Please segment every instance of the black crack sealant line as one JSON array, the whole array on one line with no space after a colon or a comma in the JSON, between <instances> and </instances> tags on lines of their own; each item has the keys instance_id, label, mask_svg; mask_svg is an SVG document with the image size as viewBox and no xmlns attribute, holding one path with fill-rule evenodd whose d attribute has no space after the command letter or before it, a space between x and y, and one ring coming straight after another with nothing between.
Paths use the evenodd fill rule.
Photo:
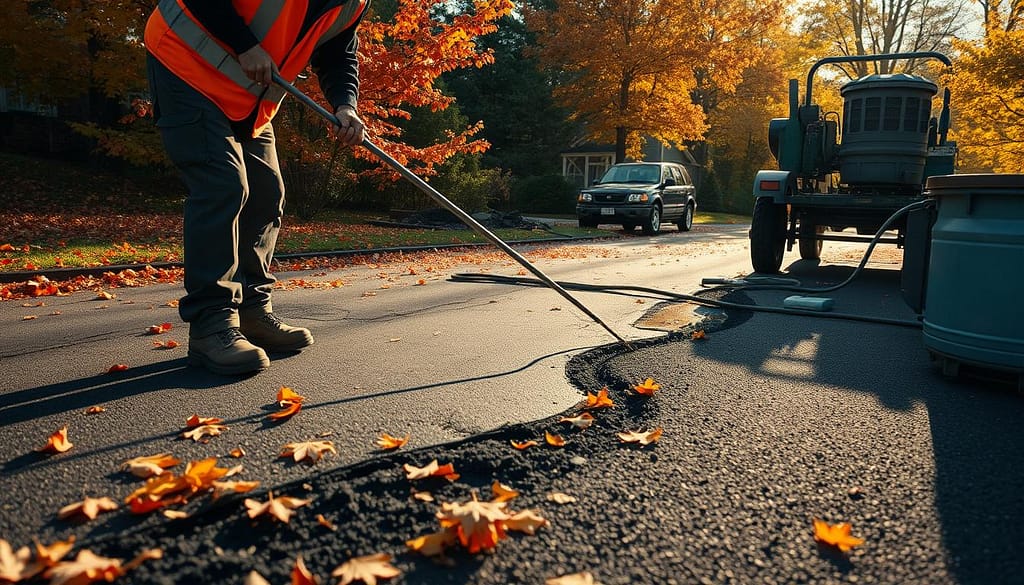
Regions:
<instances>
[{"instance_id":1,"label":"black crack sealant line","mask_svg":"<svg viewBox=\"0 0 1024 585\"><path fill-rule=\"evenodd\" d=\"M632 349L631 345L591 310L504 241L422 179L370 141L364 138L361 146L367 149L416 186L438 204L452 213L479 235L492 243L533 274L548 287L554 290L603 328L628 349ZM275 72L272 79L275 83L309 107L334 126L341 126L337 117Z\"/></svg>"}]
</instances>

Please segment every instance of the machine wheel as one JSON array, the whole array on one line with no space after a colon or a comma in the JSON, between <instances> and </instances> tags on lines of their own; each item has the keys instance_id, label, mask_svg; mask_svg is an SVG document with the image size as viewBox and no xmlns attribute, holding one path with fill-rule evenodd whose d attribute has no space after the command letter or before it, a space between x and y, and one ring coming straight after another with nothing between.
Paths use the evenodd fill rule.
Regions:
<instances>
[{"instance_id":1,"label":"machine wheel","mask_svg":"<svg viewBox=\"0 0 1024 585\"><path fill-rule=\"evenodd\" d=\"M810 260L815 260L820 258L823 242L822 240L801 237L799 240L799 251L801 259ZM809 231L813 230L815 234L823 234L825 230L825 226L809 225L805 228ZM805 229L802 225L801 232Z\"/></svg>"},{"instance_id":2,"label":"machine wheel","mask_svg":"<svg viewBox=\"0 0 1024 585\"><path fill-rule=\"evenodd\" d=\"M692 204L687 204L683 214L677 221L677 226L680 231L686 232L691 230L693 222L694 212L694 208Z\"/></svg>"},{"instance_id":3,"label":"machine wheel","mask_svg":"<svg viewBox=\"0 0 1024 585\"><path fill-rule=\"evenodd\" d=\"M578 220L579 228L598 228L599 222L597 219L580 217Z\"/></svg>"},{"instance_id":4,"label":"machine wheel","mask_svg":"<svg viewBox=\"0 0 1024 585\"><path fill-rule=\"evenodd\" d=\"M661 209L659 205L655 204L652 207L648 218L642 222L641 226L643 234L649 236L656 235L660 232L661 220Z\"/></svg>"},{"instance_id":5,"label":"machine wheel","mask_svg":"<svg viewBox=\"0 0 1024 585\"><path fill-rule=\"evenodd\" d=\"M775 204L771 198L761 197L756 200L753 212L750 234L750 252L753 269L757 272L773 274L778 272L781 266L785 249L787 222L787 211L785 205Z\"/></svg>"},{"instance_id":6,"label":"machine wheel","mask_svg":"<svg viewBox=\"0 0 1024 585\"><path fill-rule=\"evenodd\" d=\"M628 233L630 233L634 231L636 227L636 224L629 222L624 222L622 225L624 231Z\"/></svg>"}]
</instances>

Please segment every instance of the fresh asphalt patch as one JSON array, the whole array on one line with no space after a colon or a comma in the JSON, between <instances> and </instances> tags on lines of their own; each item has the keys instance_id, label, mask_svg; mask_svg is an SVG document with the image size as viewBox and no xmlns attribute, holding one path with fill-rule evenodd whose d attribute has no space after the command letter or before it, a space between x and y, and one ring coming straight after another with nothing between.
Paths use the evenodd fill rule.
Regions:
<instances>
[{"instance_id":1,"label":"fresh asphalt patch","mask_svg":"<svg viewBox=\"0 0 1024 585\"><path fill-rule=\"evenodd\" d=\"M689 330L638 343L631 352L610 344L575 357L566 372L583 394L608 386L616 407L594 411L595 425L579 432L553 418L503 428L454 443L383 455L355 465L320 473L311 465L308 478L271 488L275 494L313 499L286 524L247 517L240 497L199 506L187 520L107 515L114 535L78 543L100 554L127 559L148 547L162 547L164 558L147 562L126 577L132 583L239 583L253 569L273 583L286 583L296 555L322 580L349 557L387 552L403 573L388 584L539 584L554 576L588 570L602 584L765 583L1024 583L1024 563L1018 549L1024 538L1024 432L1022 399L1007 388L941 378L922 349L919 330L875 324L731 311L728 319L707 328L705 340L691 340ZM470 555L456 546L441 560L408 551L405 541L436 531L438 503L489 498L495 480L523 492L508 508L538 510L550 522L533 536L510 532L493 553ZM812 518L849 523L866 543L845 554L814 542ZM433 459L454 464L459 480L408 481L401 465L423 466ZM617 431L664 429L660 442L644 447L620 444ZM636 396L631 387L648 376L663 386L652 398ZM559 449L544 444L544 431L562 434L568 443ZM577 502L559 505L546 497L554 491L576 496ZM509 441L538 440L539 446L517 452ZM431 491L436 502L416 501L413 491ZM320 513L338 527L333 532L315 521Z\"/></svg>"}]
</instances>

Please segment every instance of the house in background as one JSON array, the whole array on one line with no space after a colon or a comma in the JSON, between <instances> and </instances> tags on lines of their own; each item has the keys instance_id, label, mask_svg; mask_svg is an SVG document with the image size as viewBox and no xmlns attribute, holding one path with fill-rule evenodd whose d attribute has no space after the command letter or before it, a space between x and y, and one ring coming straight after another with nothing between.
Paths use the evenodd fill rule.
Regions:
<instances>
[{"instance_id":1,"label":"house in background","mask_svg":"<svg viewBox=\"0 0 1024 585\"><path fill-rule=\"evenodd\" d=\"M581 140L560 153L562 162L562 176L569 183L579 188L587 186L600 179L610 166L615 163L615 145L594 143ZM649 137L645 143L642 159L649 162L680 162L687 170L698 188L702 170L689 151L664 146L658 141ZM623 162L631 162L631 158Z\"/></svg>"}]
</instances>

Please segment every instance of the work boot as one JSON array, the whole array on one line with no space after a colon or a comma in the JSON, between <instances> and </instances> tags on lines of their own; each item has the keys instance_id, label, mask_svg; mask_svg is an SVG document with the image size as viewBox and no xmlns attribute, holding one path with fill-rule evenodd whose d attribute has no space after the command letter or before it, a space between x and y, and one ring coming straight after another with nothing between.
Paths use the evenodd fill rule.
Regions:
<instances>
[{"instance_id":1,"label":"work boot","mask_svg":"<svg viewBox=\"0 0 1024 585\"><path fill-rule=\"evenodd\" d=\"M314 340L308 328L290 326L281 321L274 313L251 313L240 313L241 331L251 342L269 352L282 352L298 350L313 344Z\"/></svg>"},{"instance_id":2,"label":"work boot","mask_svg":"<svg viewBox=\"0 0 1024 585\"><path fill-rule=\"evenodd\" d=\"M236 326L206 336L189 338L188 361L189 365L200 365L212 372L224 375L238 375L259 372L269 367L270 361L264 350L249 342Z\"/></svg>"}]
</instances>

